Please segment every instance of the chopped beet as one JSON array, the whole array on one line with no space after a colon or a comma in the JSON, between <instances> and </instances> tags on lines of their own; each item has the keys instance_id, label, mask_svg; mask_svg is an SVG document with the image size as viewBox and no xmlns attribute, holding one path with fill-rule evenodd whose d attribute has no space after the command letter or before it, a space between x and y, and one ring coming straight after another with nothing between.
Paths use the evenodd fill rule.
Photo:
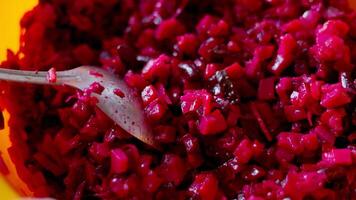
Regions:
<instances>
[{"instance_id":1,"label":"chopped beet","mask_svg":"<svg viewBox=\"0 0 356 200\"><path fill-rule=\"evenodd\" d=\"M111 152L111 171L114 173L123 173L127 171L128 169L128 164L129 160L128 157L124 151L120 149L113 149Z\"/></svg>"},{"instance_id":2,"label":"chopped beet","mask_svg":"<svg viewBox=\"0 0 356 200\"><path fill-rule=\"evenodd\" d=\"M303 150L304 146L301 143L302 139L301 141L302 135L298 133L289 132L291 133L283 132L279 134L277 139L278 141L277 143L278 147L283 148L283 149L288 151L293 154L301 154Z\"/></svg>"},{"instance_id":3,"label":"chopped beet","mask_svg":"<svg viewBox=\"0 0 356 200\"><path fill-rule=\"evenodd\" d=\"M118 88L117 88L113 90L113 93L121 98L124 98L125 96L126 95L122 92L123 91Z\"/></svg>"},{"instance_id":4,"label":"chopped beet","mask_svg":"<svg viewBox=\"0 0 356 200\"><path fill-rule=\"evenodd\" d=\"M156 135L155 138L156 140L166 144L174 142L176 138L176 129L174 127L170 126L165 126L161 125L163 126L156 126L154 132L155 130Z\"/></svg>"},{"instance_id":5,"label":"chopped beet","mask_svg":"<svg viewBox=\"0 0 356 200\"><path fill-rule=\"evenodd\" d=\"M158 93L155 87L151 85L147 86L146 86L141 93L141 97L143 101L144 105L147 105L157 98L158 98Z\"/></svg>"},{"instance_id":6,"label":"chopped beet","mask_svg":"<svg viewBox=\"0 0 356 200\"><path fill-rule=\"evenodd\" d=\"M21 21L20 51L16 52L8 51L7 58L0 66L5 68L48 72L48 82L56 83L56 71L69 70L82 65L95 66L124 80L130 89L140 98L156 144L162 147L158 152L135 138L118 126L96 106L98 100L92 94L109 90L97 82L90 84L83 92L64 86L45 86L0 82L0 103L11 115L9 123L11 144L9 154L21 178L36 197L52 197L58 199L198 199L205 200L226 199L267 200L278 199L351 199L355 196L356 132L355 92L356 58L356 12L349 8L348 0L101 0L41 0L36 7L24 15ZM118 84L111 93L121 98L125 97ZM8 175L8 170L0 156L0 172ZM95 70L86 75L99 78L104 76ZM0 114L0 130L6 125Z\"/></svg>"},{"instance_id":7,"label":"chopped beet","mask_svg":"<svg viewBox=\"0 0 356 200\"><path fill-rule=\"evenodd\" d=\"M292 171L288 173L286 180L285 187L285 191L287 195L294 199L301 199L306 196L313 196L319 190L325 190L325 189L319 186L324 185L325 181L326 181L326 177L325 173L321 172L301 172L299 173Z\"/></svg>"},{"instance_id":8,"label":"chopped beet","mask_svg":"<svg viewBox=\"0 0 356 200\"><path fill-rule=\"evenodd\" d=\"M239 146L235 149L234 154L236 157L238 163L242 164L246 164L252 158L253 154L253 149L252 144L248 139L244 139L244 140L240 142Z\"/></svg>"},{"instance_id":9,"label":"chopped beet","mask_svg":"<svg viewBox=\"0 0 356 200\"><path fill-rule=\"evenodd\" d=\"M48 70L47 77L48 82L53 83L55 83L57 81L57 77L56 70L55 68L52 68Z\"/></svg>"},{"instance_id":10,"label":"chopped beet","mask_svg":"<svg viewBox=\"0 0 356 200\"><path fill-rule=\"evenodd\" d=\"M180 100L181 102L181 109L183 113L194 112L203 112L199 114L201 114L205 115L211 112L211 108L212 108L211 102L212 98L210 93L209 93L205 90L200 90L198 91L186 91L186 92L183 96L182 95Z\"/></svg>"},{"instance_id":11,"label":"chopped beet","mask_svg":"<svg viewBox=\"0 0 356 200\"><path fill-rule=\"evenodd\" d=\"M235 63L231 65L225 68L225 69L227 76L233 79L237 79L243 77L245 72L244 73L244 68L242 68L240 64L236 63Z\"/></svg>"},{"instance_id":12,"label":"chopped beet","mask_svg":"<svg viewBox=\"0 0 356 200\"><path fill-rule=\"evenodd\" d=\"M277 55L275 59L270 67L270 71L275 74L278 75L282 73L292 62L294 57L295 51L297 45L296 41L292 35L288 34L280 37L280 42L278 51Z\"/></svg>"},{"instance_id":13,"label":"chopped beet","mask_svg":"<svg viewBox=\"0 0 356 200\"><path fill-rule=\"evenodd\" d=\"M156 35L155 35L157 40L174 39L175 37L176 36L185 32L185 29L183 25L178 21L174 18L173 18L162 21L160 24L157 28L156 31Z\"/></svg>"},{"instance_id":14,"label":"chopped beet","mask_svg":"<svg viewBox=\"0 0 356 200\"><path fill-rule=\"evenodd\" d=\"M271 141L272 140L272 136L269 129L268 128L264 120L261 116L261 114L259 110L259 107L257 103L254 102L250 104L251 109L254 116L257 121L258 124L263 133L267 139L267 140Z\"/></svg>"},{"instance_id":15,"label":"chopped beet","mask_svg":"<svg viewBox=\"0 0 356 200\"><path fill-rule=\"evenodd\" d=\"M159 167L159 173L160 175L166 183L172 183L177 186L178 185L183 181L187 169L186 164L182 158L177 155L171 154L165 154L162 159L162 163Z\"/></svg>"},{"instance_id":16,"label":"chopped beet","mask_svg":"<svg viewBox=\"0 0 356 200\"><path fill-rule=\"evenodd\" d=\"M156 173L158 172L153 171L149 171L145 177L144 176L143 183L143 188L147 191L152 193L158 190L160 186L162 183L162 178Z\"/></svg>"},{"instance_id":17,"label":"chopped beet","mask_svg":"<svg viewBox=\"0 0 356 200\"><path fill-rule=\"evenodd\" d=\"M99 94L101 94L104 90L105 89L100 83L96 82L92 83L86 90L86 92L92 93L93 92Z\"/></svg>"},{"instance_id":18,"label":"chopped beet","mask_svg":"<svg viewBox=\"0 0 356 200\"><path fill-rule=\"evenodd\" d=\"M344 105L349 103L351 102L351 98L348 95L346 89L341 86L341 84L335 84L331 85L324 85L322 88L322 96L320 104L325 107L327 108L331 108Z\"/></svg>"},{"instance_id":19,"label":"chopped beet","mask_svg":"<svg viewBox=\"0 0 356 200\"><path fill-rule=\"evenodd\" d=\"M151 60L148 62L147 63L142 70L142 75L145 79L150 80L154 79L155 78L159 78L160 80L164 80L168 77L171 66L170 62L171 62L170 58L166 55L163 54L158 57L158 58Z\"/></svg>"},{"instance_id":20,"label":"chopped beet","mask_svg":"<svg viewBox=\"0 0 356 200\"><path fill-rule=\"evenodd\" d=\"M291 105L287 105L289 106L285 106L284 109L285 114L288 120L291 122L300 121L298 120L306 119L307 117L307 115L304 109L297 106Z\"/></svg>"},{"instance_id":21,"label":"chopped beet","mask_svg":"<svg viewBox=\"0 0 356 200\"><path fill-rule=\"evenodd\" d=\"M89 74L94 76L97 77L103 77L103 74L100 73L96 71L92 70L91 71L90 69Z\"/></svg>"},{"instance_id":22,"label":"chopped beet","mask_svg":"<svg viewBox=\"0 0 356 200\"><path fill-rule=\"evenodd\" d=\"M275 78L273 77L271 78L261 79L259 83L258 92L258 98L261 100L271 100L275 98Z\"/></svg>"},{"instance_id":23,"label":"chopped beet","mask_svg":"<svg viewBox=\"0 0 356 200\"><path fill-rule=\"evenodd\" d=\"M209 80L207 79L211 78L214 74L216 74L218 67L216 64L210 63L206 65L206 67L204 75L205 79Z\"/></svg>"},{"instance_id":24,"label":"chopped beet","mask_svg":"<svg viewBox=\"0 0 356 200\"><path fill-rule=\"evenodd\" d=\"M198 199L207 200L215 200L218 192L218 181L214 174L206 173L202 173L204 174L198 174L195 176L194 181L190 187L189 190L192 194L197 196L200 198Z\"/></svg>"},{"instance_id":25,"label":"chopped beet","mask_svg":"<svg viewBox=\"0 0 356 200\"><path fill-rule=\"evenodd\" d=\"M177 43L175 47L179 53L188 55L193 56L197 53L196 52L199 42L198 44L198 39L196 35L194 34L188 34L190 33L177 37Z\"/></svg>"},{"instance_id":26,"label":"chopped beet","mask_svg":"<svg viewBox=\"0 0 356 200\"><path fill-rule=\"evenodd\" d=\"M325 152L323 155L323 157L322 161L332 166L337 165L352 165L353 162L352 153L350 149L333 149L329 152Z\"/></svg>"},{"instance_id":27,"label":"chopped beet","mask_svg":"<svg viewBox=\"0 0 356 200\"><path fill-rule=\"evenodd\" d=\"M160 99L155 99L155 100L148 104L145 108L145 112L148 118L152 120L153 121L159 121L164 115L167 109L167 105L159 100Z\"/></svg>"},{"instance_id":28,"label":"chopped beet","mask_svg":"<svg viewBox=\"0 0 356 200\"><path fill-rule=\"evenodd\" d=\"M203 116L200 120L199 125L199 129L201 134L206 135L215 134L224 131L227 127L226 121L225 121L224 117L218 109L210 114Z\"/></svg>"}]
</instances>

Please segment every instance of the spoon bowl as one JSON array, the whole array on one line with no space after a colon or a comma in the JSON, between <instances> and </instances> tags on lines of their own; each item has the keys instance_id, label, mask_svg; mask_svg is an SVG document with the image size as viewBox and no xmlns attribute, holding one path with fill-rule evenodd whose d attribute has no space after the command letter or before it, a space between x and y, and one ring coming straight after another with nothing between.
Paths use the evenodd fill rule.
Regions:
<instances>
[{"instance_id":1,"label":"spoon bowl","mask_svg":"<svg viewBox=\"0 0 356 200\"><path fill-rule=\"evenodd\" d=\"M158 148L154 141L151 129L145 118L145 116L139 100L135 93L123 80L119 79L113 74L103 69L91 66L82 66L70 70L57 72L52 69L49 71L29 71L6 69L0 68L0 80L39 84L62 85L67 85L79 89L83 91L89 88L89 86L95 83L100 85L104 89L99 93L92 92L89 94L97 99L97 106L108 116L123 129L143 142L153 147Z\"/></svg>"}]
</instances>

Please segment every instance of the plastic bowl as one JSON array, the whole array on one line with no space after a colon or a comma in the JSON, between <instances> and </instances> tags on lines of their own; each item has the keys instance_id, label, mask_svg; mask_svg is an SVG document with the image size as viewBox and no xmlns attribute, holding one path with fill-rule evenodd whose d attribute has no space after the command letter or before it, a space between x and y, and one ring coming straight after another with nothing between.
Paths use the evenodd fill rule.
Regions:
<instances>
[{"instance_id":1,"label":"plastic bowl","mask_svg":"<svg viewBox=\"0 0 356 200\"><path fill-rule=\"evenodd\" d=\"M6 49L11 49L17 51L19 44L19 37L20 29L19 22L23 14L37 4L37 0L13 0L9 1L5 0L0 0L0 27L2 27L0 33L0 62L6 58ZM31 196L31 192L18 176L15 167L11 161L7 152L7 148L11 146L8 136L9 132L7 125L5 129L0 131L0 155L3 159L6 165L10 172L8 175L4 176L0 175L0 195L1 199L19 199L20 196ZM10 117L5 111L5 116L6 120Z\"/></svg>"}]
</instances>

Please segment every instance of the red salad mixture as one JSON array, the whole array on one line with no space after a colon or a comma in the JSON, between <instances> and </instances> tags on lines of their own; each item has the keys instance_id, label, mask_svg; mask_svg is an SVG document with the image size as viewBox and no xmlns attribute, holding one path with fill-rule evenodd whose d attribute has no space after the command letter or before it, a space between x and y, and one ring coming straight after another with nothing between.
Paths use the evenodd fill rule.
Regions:
<instances>
[{"instance_id":1,"label":"red salad mixture","mask_svg":"<svg viewBox=\"0 0 356 200\"><path fill-rule=\"evenodd\" d=\"M162 151L158 151L134 138L116 125L79 91L65 86L44 86L1 82L1 103L11 114L10 124L12 147L8 150L19 174L36 196L50 196L60 199L194 199L208 200L239 199L243 200L282 199L353 199L356 195L356 110L355 105L356 15L345 0L114 0L40 0L38 5L21 19L22 34L20 51L16 53L9 51L7 58L0 66L7 68L29 70L64 70L83 65L93 65L107 69L121 78L141 96L144 111L153 128L155 141L162 146Z\"/></svg>"}]
</instances>

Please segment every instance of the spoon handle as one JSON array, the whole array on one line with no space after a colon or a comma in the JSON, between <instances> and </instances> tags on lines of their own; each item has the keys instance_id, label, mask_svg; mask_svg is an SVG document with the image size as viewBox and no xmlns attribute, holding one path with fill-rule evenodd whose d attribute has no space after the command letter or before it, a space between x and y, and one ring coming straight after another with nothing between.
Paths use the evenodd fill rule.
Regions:
<instances>
[{"instance_id":1,"label":"spoon handle","mask_svg":"<svg viewBox=\"0 0 356 200\"><path fill-rule=\"evenodd\" d=\"M57 78L56 82L52 83L48 81L47 76L48 72L46 71L34 71L16 70L10 69L0 68L0 80L12 81L25 83L44 84L55 84L59 85L60 84L64 84L66 81L71 80L76 77L72 74L66 72L68 71L57 72L56 74Z\"/></svg>"}]
</instances>

